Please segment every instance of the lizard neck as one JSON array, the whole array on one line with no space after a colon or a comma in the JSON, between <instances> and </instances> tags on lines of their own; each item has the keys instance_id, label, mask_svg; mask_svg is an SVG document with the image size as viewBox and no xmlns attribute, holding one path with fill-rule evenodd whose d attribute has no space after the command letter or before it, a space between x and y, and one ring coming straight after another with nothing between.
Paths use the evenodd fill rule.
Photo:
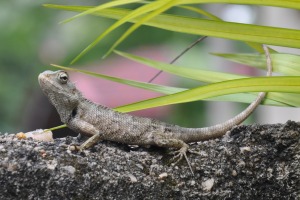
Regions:
<instances>
[{"instance_id":1,"label":"lizard neck","mask_svg":"<svg viewBox=\"0 0 300 200\"><path fill-rule=\"evenodd\" d=\"M84 99L80 93L77 95L63 95L61 96L56 94L54 95L48 95L49 98L52 104L56 109L60 117L62 122L67 124L68 122L72 117L72 115L75 115L80 102L84 101Z\"/></svg>"}]
</instances>

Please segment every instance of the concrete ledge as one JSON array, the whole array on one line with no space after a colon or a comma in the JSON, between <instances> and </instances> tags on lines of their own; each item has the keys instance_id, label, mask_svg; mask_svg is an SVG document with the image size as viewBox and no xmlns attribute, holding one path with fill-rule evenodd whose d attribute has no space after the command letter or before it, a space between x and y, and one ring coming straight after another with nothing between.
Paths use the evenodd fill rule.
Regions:
<instances>
[{"instance_id":1,"label":"concrete ledge","mask_svg":"<svg viewBox=\"0 0 300 200\"><path fill-rule=\"evenodd\" d=\"M69 144L78 142L76 138L69 137L55 140L53 143L41 142L30 140L19 140L10 135L0 135L0 199L201 199L300 199L300 123L289 121L285 124L240 126L233 129L230 133L219 139L191 144L191 149L200 152L202 155L188 154L195 176L192 176L185 160L181 161L177 166L170 165L168 151L160 148L131 148L126 145L108 142L100 143L87 151L81 152L70 152L67 148Z\"/></svg>"}]
</instances>

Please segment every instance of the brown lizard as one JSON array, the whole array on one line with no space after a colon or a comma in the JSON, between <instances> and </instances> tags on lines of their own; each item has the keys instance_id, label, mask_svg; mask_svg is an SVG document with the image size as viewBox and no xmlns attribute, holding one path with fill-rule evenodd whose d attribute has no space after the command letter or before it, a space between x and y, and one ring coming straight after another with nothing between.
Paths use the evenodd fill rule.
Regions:
<instances>
[{"instance_id":1,"label":"brown lizard","mask_svg":"<svg viewBox=\"0 0 300 200\"><path fill-rule=\"evenodd\" d=\"M68 74L64 71L46 71L40 74L38 78L41 88L50 101L55 107L60 115L61 121L67 125L71 129L78 133L91 137L78 148L81 150L87 148L99 141L106 140L135 145L155 145L161 147L174 148L179 149L174 152L174 159L177 159L176 163L185 157L192 172L192 169L186 155L187 150L191 152L187 143L202 141L220 137L235 126L240 124L249 116L265 97L265 92L259 93L256 99L242 112L228 121L210 127L198 128L187 128L174 125L148 118L133 116L128 114L117 112L105 106L96 104L84 98L81 93L69 79ZM271 61L267 47L263 46L266 54L268 71L267 75L270 76L272 71Z\"/></svg>"}]
</instances>

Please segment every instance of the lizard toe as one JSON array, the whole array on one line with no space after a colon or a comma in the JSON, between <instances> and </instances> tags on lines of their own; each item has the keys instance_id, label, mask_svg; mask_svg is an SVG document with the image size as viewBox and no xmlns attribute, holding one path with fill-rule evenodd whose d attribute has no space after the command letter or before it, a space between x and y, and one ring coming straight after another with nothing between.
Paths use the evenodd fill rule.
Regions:
<instances>
[{"instance_id":1,"label":"lizard toe","mask_svg":"<svg viewBox=\"0 0 300 200\"><path fill-rule=\"evenodd\" d=\"M196 151L195 151L188 149L188 151L189 153L198 155L203 156L203 153Z\"/></svg>"},{"instance_id":2,"label":"lizard toe","mask_svg":"<svg viewBox=\"0 0 300 200\"><path fill-rule=\"evenodd\" d=\"M185 145L184 147L183 147L176 151L171 152L171 154L172 154L176 155L169 161L171 161L173 165L175 165L182 160L183 156L185 158L192 174L193 175L194 175L191 165L186 154L187 151L191 152L190 151Z\"/></svg>"},{"instance_id":3,"label":"lizard toe","mask_svg":"<svg viewBox=\"0 0 300 200\"><path fill-rule=\"evenodd\" d=\"M174 165L175 165L182 160L183 156L183 152L180 152L180 150L172 152L170 154L174 155L173 158L170 159L171 163Z\"/></svg>"}]
</instances>

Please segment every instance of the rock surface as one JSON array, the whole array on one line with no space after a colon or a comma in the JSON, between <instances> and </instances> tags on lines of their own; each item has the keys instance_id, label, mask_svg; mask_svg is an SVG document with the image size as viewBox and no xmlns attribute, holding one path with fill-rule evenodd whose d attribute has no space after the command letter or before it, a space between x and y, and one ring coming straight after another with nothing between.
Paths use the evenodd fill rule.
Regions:
<instances>
[{"instance_id":1,"label":"rock surface","mask_svg":"<svg viewBox=\"0 0 300 200\"><path fill-rule=\"evenodd\" d=\"M126 145L109 142L103 142L90 149L83 152L71 152L68 148L69 144L78 142L76 138L69 137L58 139L51 143L28 140L19 140L11 135L0 135L0 199L300 199L300 124L290 121L285 124L240 126L227 133L223 138L191 144L191 149L200 153L202 155L188 154L195 175L192 176L185 159L175 166L169 164L170 155L168 155L169 150L158 148L133 148Z\"/></svg>"}]
</instances>

